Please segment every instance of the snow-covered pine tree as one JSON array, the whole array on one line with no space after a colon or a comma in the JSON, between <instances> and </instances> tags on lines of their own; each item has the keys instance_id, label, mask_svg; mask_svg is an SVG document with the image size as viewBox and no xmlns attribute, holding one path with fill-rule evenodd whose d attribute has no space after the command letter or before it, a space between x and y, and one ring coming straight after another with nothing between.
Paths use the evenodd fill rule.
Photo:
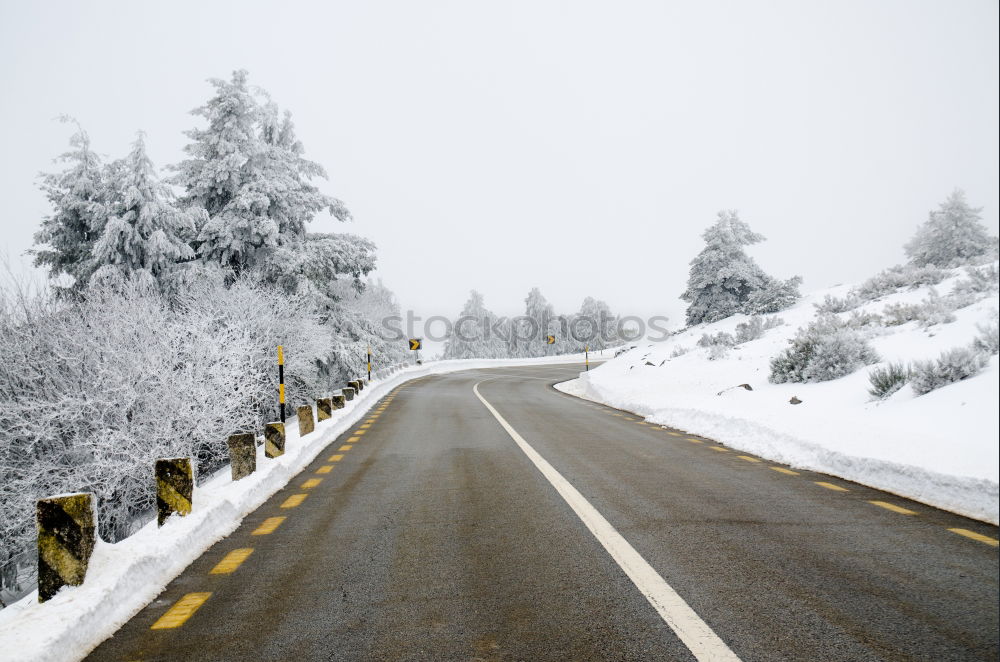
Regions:
<instances>
[{"instance_id":1,"label":"snow-covered pine tree","mask_svg":"<svg viewBox=\"0 0 1000 662\"><path fill-rule=\"evenodd\" d=\"M282 117L272 102L263 107L248 87L246 70L235 71L231 81L210 80L217 93L204 105L191 112L208 120L208 129L191 129L185 134L194 141L184 148L191 157L176 165L177 175L171 180L185 189L184 202L204 209L209 217L199 229L195 245L202 260L219 263L240 273L267 260L274 248L305 239L305 224L321 210L326 209L341 221L351 217L341 201L321 193L309 181L315 177L326 177L322 167L302 157L303 149L287 113Z\"/></svg>"},{"instance_id":2,"label":"snow-covered pine tree","mask_svg":"<svg viewBox=\"0 0 1000 662\"><path fill-rule=\"evenodd\" d=\"M65 274L74 280L69 287L59 289L81 289L88 281L92 246L100 233L99 220L103 213L103 186L101 162L98 156L91 148L89 136L76 120L62 116L61 121L74 123L77 129L70 139L71 150L61 155L57 160L68 165L62 172L43 174L39 186L53 208L53 213L42 221L41 228L34 236L34 242L39 247L31 251L36 266L47 268L52 279Z\"/></svg>"},{"instance_id":3,"label":"snow-covered pine tree","mask_svg":"<svg viewBox=\"0 0 1000 662\"><path fill-rule=\"evenodd\" d=\"M599 350L621 344L617 328L618 320L617 316L613 315L609 306L606 302L588 296L584 299L579 312L571 324L576 336L570 349L574 351L582 351L586 346L591 350Z\"/></svg>"},{"instance_id":4,"label":"snow-covered pine tree","mask_svg":"<svg viewBox=\"0 0 1000 662\"><path fill-rule=\"evenodd\" d=\"M200 212L179 209L175 204L172 191L158 179L153 165L146 152L144 137L140 133L127 157L107 168L107 199L105 205L106 220L102 234L93 245L91 263L92 278L102 278L113 274L135 277L152 282L162 289L179 262L194 259L194 252L187 242L193 238L196 218Z\"/></svg>"},{"instance_id":5,"label":"snow-covered pine tree","mask_svg":"<svg viewBox=\"0 0 1000 662\"><path fill-rule=\"evenodd\" d=\"M938 210L931 211L928 218L910 241L905 244L904 249L910 263L919 266L933 265L942 268L953 267L967 263L972 259L997 252L997 237L991 237L981 222L981 208L972 208L966 201L964 191L956 188Z\"/></svg>"},{"instance_id":6,"label":"snow-covered pine tree","mask_svg":"<svg viewBox=\"0 0 1000 662\"><path fill-rule=\"evenodd\" d=\"M713 322L744 311L745 306L755 293L775 286L775 280L768 276L745 251L744 247L763 241L765 237L752 231L744 221L740 220L735 210L719 211L717 221L702 234L706 247L692 260L687 289L680 298L689 303L686 315L688 325Z\"/></svg>"},{"instance_id":7,"label":"snow-covered pine tree","mask_svg":"<svg viewBox=\"0 0 1000 662\"><path fill-rule=\"evenodd\" d=\"M556 335L558 339L562 334L558 320L556 320L553 307L540 292L539 288L535 287L531 289L525 300L525 319L521 321L522 330L520 334L521 338L528 338L527 342L522 343L520 350L522 356L545 356L550 350L546 343L546 336L550 334Z\"/></svg>"},{"instance_id":8,"label":"snow-covered pine tree","mask_svg":"<svg viewBox=\"0 0 1000 662\"><path fill-rule=\"evenodd\" d=\"M485 307L483 295L476 290L472 290L450 335L445 344L444 358L464 359L469 358L502 358L507 356L507 345L504 338L499 337L492 332L497 317Z\"/></svg>"}]
</instances>

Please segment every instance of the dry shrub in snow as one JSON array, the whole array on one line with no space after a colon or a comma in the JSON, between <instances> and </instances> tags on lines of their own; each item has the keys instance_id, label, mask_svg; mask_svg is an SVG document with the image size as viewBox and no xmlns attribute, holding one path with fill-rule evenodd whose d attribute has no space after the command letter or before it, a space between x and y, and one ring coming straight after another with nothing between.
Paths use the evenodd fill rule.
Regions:
<instances>
[{"instance_id":1,"label":"dry shrub in snow","mask_svg":"<svg viewBox=\"0 0 1000 662\"><path fill-rule=\"evenodd\" d=\"M916 395L922 395L941 387L973 376L981 371L989 361L990 355L973 347L958 347L944 352L936 360L913 362L911 385Z\"/></svg>"},{"instance_id":2,"label":"dry shrub in snow","mask_svg":"<svg viewBox=\"0 0 1000 662\"><path fill-rule=\"evenodd\" d=\"M1000 327L996 320L990 324L983 326L978 326L980 333L974 340L972 344L973 348L988 355L997 354L1000 349Z\"/></svg>"},{"instance_id":3,"label":"dry shrub in snow","mask_svg":"<svg viewBox=\"0 0 1000 662\"><path fill-rule=\"evenodd\" d=\"M904 288L913 289L923 286L939 284L948 275L947 271L931 266L896 265L885 270L868 279L852 290L848 297L857 297L864 301L874 300Z\"/></svg>"},{"instance_id":4,"label":"dry shrub in snow","mask_svg":"<svg viewBox=\"0 0 1000 662\"><path fill-rule=\"evenodd\" d=\"M863 366L875 363L880 359L863 334L833 315L827 314L819 317L804 328L800 328L789 342L791 346L785 350L771 361L771 374L769 379L773 383L796 382L815 382L835 379L851 373Z\"/></svg>"},{"instance_id":5,"label":"dry shrub in snow","mask_svg":"<svg viewBox=\"0 0 1000 662\"><path fill-rule=\"evenodd\" d=\"M956 318L953 311L957 302L941 297L932 289L928 296L918 304L897 303L887 304L883 311L885 326L892 326L901 325L914 320L918 321L920 325L925 328L938 324L955 322Z\"/></svg>"},{"instance_id":6,"label":"dry shrub in snow","mask_svg":"<svg viewBox=\"0 0 1000 662\"><path fill-rule=\"evenodd\" d=\"M906 365L901 363L890 363L885 366L877 367L870 372L869 377L870 385L869 394L878 399L885 399L901 389L910 378L910 371Z\"/></svg>"},{"instance_id":7,"label":"dry shrub in snow","mask_svg":"<svg viewBox=\"0 0 1000 662\"><path fill-rule=\"evenodd\" d=\"M101 536L112 541L127 535L137 519L154 507L155 495L151 469L157 457L194 456L202 476L227 462L226 436L238 430L259 431L262 421L275 418L276 344L285 345L289 402L303 401L318 388L317 365L324 348L323 331L302 300L242 280L227 288L219 282L203 281L171 303L153 288L120 281L89 289L81 301L57 301L47 294L0 290L0 402L0 565L34 543L33 509L36 498L62 492L91 491L98 497Z\"/></svg>"},{"instance_id":8,"label":"dry shrub in snow","mask_svg":"<svg viewBox=\"0 0 1000 662\"><path fill-rule=\"evenodd\" d=\"M827 294L822 302L817 304L813 304L818 313L841 313L853 310L863 303L862 299L852 293L842 298Z\"/></svg>"}]
</instances>

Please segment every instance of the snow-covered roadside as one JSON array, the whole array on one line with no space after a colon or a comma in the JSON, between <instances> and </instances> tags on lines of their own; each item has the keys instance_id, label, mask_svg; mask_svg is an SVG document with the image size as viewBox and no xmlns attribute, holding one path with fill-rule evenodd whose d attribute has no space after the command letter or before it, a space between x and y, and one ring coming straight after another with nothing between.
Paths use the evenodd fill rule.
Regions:
<instances>
[{"instance_id":1,"label":"snow-covered roadside","mask_svg":"<svg viewBox=\"0 0 1000 662\"><path fill-rule=\"evenodd\" d=\"M188 517L173 517L159 530L153 521L129 538L112 545L98 540L84 584L79 587L67 587L45 604L38 603L35 591L0 612L0 659L53 662L80 660L151 601L192 562L215 543L233 532L247 515L255 510L316 458L333 440L359 421L376 401L400 384L423 376L480 368L581 362L584 355L566 355L529 359L451 360L408 367L384 380L372 382L330 420L317 423L316 430L303 441L292 418L287 424L286 452L281 458L267 459L259 447L256 473L235 483L225 470L194 490L194 510Z\"/></svg>"},{"instance_id":2,"label":"snow-covered roadside","mask_svg":"<svg viewBox=\"0 0 1000 662\"><path fill-rule=\"evenodd\" d=\"M808 323L825 294L843 296L848 288L843 286L809 295L796 306L778 314L786 323L731 350L728 356L709 360L710 350L694 346L703 333L732 332L745 315L693 328L660 343L641 345L598 368L556 387L564 392L634 412L650 421L718 440L728 446L800 468L824 472L994 524L1000 519L1000 492L998 488L998 402L1000 398L1000 372L996 355L980 374L918 396L907 386L885 400L873 401L867 392L869 368L860 369L845 377L826 382L769 384L769 360L785 348L795 329ZM955 321L922 328L915 322L886 328L871 341L884 360L907 362L935 358L943 351L967 344L978 334L977 326L994 319L1000 301L995 294L955 312ZM876 313L889 303L917 301L928 294L928 287L887 296L861 308ZM794 395L803 402L794 406L788 402ZM752 392L736 386L750 383ZM938 287L947 292L948 281Z\"/></svg>"}]
</instances>

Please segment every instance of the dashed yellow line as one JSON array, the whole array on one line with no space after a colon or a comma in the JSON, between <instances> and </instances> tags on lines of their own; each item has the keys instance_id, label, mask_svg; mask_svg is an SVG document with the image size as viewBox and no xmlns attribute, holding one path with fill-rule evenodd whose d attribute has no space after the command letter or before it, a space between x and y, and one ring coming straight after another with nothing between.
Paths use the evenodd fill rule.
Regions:
<instances>
[{"instance_id":1,"label":"dashed yellow line","mask_svg":"<svg viewBox=\"0 0 1000 662\"><path fill-rule=\"evenodd\" d=\"M350 444L344 444L337 450L342 451L348 451L352 449L352 445Z\"/></svg>"},{"instance_id":2,"label":"dashed yellow line","mask_svg":"<svg viewBox=\"0 0 1000 662\"><path fill-rule=\"evenodd\" d=\"M827 482L821 481L815 481L816 485L835 491L845 492L849 491L848 489L838 485Z\"/></svg>"},{"instance_id":3,"label":"dashed yellow line","mask_svg":"<svg viewBox=\"0 0 1000 662\"><path fill-rule=\"evenodd\" d=\"M354 432L355 435L362 435L366 433L366 430L362 429L359 429Z\"/></svg>"},{"instance_id":4,"label":"dashed yellow line","mask_svg":"<svg viewBox=\"0 0 1000 662\"><path fill-rule=\"evenodd\" d=\"M784 474L796 476L800 473L784 467L772 466L768 468L773 470Z\"/></svg>"},{"instance_id":5,"label":"dashed yellow line","mask_svg":"<svg viewBox=\"0 0 1000 662\"><path fill-rule=\"evenodd\" d=\"M354 443L360 441L360 437L358 436L353 436L346 440L350 443Z\"/></svg>"},{"instance_id":6,"label":"dashed yellow line","mask_svg":"<svg viewBox=\"0 0 1000 662\"><path fill-rule=\"evenodd\" d=\"M301 486L302 489L310 489L317 486L322 482L323 478L311 478L303 482Z\"/></svg>"},{"instance_id":7,"label":"dashed yellow line","mask_svg":"<svg viewBox=\"0 0 1000 662\"><path fill-rule=\"evenodd\" d=\"M304 493L289 496L279 507L285 509L297 507L305 500L308 495Z\"/></svg>"},{"instance_id":8,"label":"dashed yellow line","mask_svg":"<svg viewBox=\"0 0 1000 662\"><path fill-rule=\"evenodd\" d=\"M869 503L896 513L906 515L916 515L916 512L908 509L888 502L876 500L871 500Z\"/></svg>"},{"instance_id":9,"label":"dashed yellow line","mask_svg":"<svg viewBox=\"0 0 1000 662\"><path fill-rule=\"evenodd\" d=\"M758 463L762 461L758 458L757 458L750 456L744 455L740 455L739 458L749 462L756 463Z\"/></svg>"},{"instance_id":10,"label":"dashed yellow line","mask_svg":"<svg viewBox=\"0 0 1000 662\"><path fill-rule=\"evenodd\" d=\"M668 433L667 434L677 437L679 437L683 436L682 434L669 430L664 430Z\"/></svg>"},{"instance_id":11,"label":"dashed yellow line","mask_svg":"<svg viewBox=\"0 0 1000 662\"><path fill-rule=\"evenodd\" d=\"M270 517L264 520L258 528L253 531L251 535L267 535L272 533L285 521L286 517L282 516L277 516L275 517Z\"/></svg>"},{"instance_id":12,"label":"dashed yellow line","mask_svg":"<svg viewBox=\"0 0 1000 662\"><path fill-rule=\"evenodd\" d=\"M710 446L711 449L715 451L722 452L728 452L728 449L718 446Z\"/></svg>"},{"instance_id":13,"label":"dashed yellow line","mask_svg":"<svg viewBox=\"0 0 1000 662\"><path fill-rule=\"evenodd\" d=\"M972 531L960 528L949 528L948 530L959 535L996 547L1000 544L1000 540Z\"/></svg>"},{"instance_id":14,"label":"dashed yellow line","mask_svg":"<svg viewBox=\"0 0 1000 662\"><path fill-rule=\"evenodd\" d=\"M371 423L364 423L358 427L361 429L365 429L371 427Z\"/></svg>"},{"instance_id":15,"label":"dashed yellow line","mask_svg":"<svg viewBox=\"0 0 1000 662\"><path fill-rule=\"evenodd\" d=\"M636 424L641 425L646 425L648 424L644 421L636 421Z\"/></svg>"},{"instance_id":16,"label":"dashed yellow line","mask_svg":"<svg viewBox=\"0 0 1000 662\"><path fill-rule=\"evenodd\" d=\"M170 629L179 627L185 623L211 595L211 592L195 592L186 594L182 597L165 613L151 626L151 629Z\"/></svg>"},{"instance_id":17,"label":"dashed yellow line","mask_svg":"<svg viewBox=\"0 0 1000 662\"><path fill-rule=\"evenodd\" d=\"M331 472L334 466L330 465L323 465L318 468L315 472L317 474L327 474Z\"/></svg>"},{"instance_id":18,"label":"dashed yellow line","mask_svg":"<svg viewBox=\"0 0 1000 662\"><path fill-rule=\"evenodd\" d=\"M703 443L702 440L691 438L687 438L687 442L688 441L692 443L700 444Z\"/></svg>"},{"instance_id":19,"label":"dashed yellow line","mask_svg":"<svg viewBox=\"0 0 1000 662\"><path fill-rule=\"evenodd\" d=\"M338 462L343 459L344 455L342 454L334 454L329 457L327 461L332 462Z\"/></svg>"},{"instance_id":20,"label":"dashed yellow line","mask_svg":"<svg viewBox=\"0 0 1000 662\"><path fill-rule=\"evenodd\" d=\"M210 574L229 574L235 571L253 552L254 548L242 548L233 550L222 559L210 572Z\"/></svg>"}]
</instances>

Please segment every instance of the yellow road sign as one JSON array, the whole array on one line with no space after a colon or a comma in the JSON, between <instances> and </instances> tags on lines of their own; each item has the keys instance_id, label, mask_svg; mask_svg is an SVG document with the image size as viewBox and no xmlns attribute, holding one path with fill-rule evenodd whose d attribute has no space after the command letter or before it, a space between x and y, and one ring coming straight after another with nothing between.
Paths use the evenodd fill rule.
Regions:
<instances>
[{"instance_id":1,"label":"yellow road sign","mask_svg":"<svg viewBox=\"0 0 1000 662\"><path fill-rule=\"evenodd\" d=\"M556 338L554 335L548 335L547 338L547 344L555 344Z\"/></svg>"},{"instance_id":2,"label":"yellow road sign","mask_svg":"<svg viewBox=\"0 0 1000 662\"><path fill-rule=\"evenodd\" d=\"M412 351L421 350L421 345L422 339L411 338L409 341L409 349Z\"/></svg>"}]
</instances>

